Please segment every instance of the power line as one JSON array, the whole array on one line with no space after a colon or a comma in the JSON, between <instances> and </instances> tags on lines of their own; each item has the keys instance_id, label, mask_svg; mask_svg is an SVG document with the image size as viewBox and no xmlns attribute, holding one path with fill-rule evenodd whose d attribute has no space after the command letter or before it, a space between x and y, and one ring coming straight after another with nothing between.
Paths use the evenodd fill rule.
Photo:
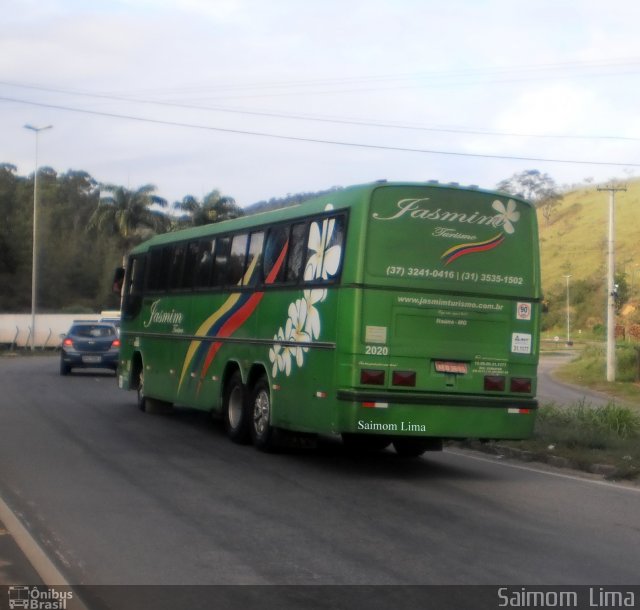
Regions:
<instances>
[{"instance_id":1,"label":"power line","mask_svg":"<svg viewBox=\"0 0 640 610\"><path fill-rule=\"evenodd\" d=\"M0 83L9 86L69 95L78 95L91 98L177 108L213 111L244 115L339 124L416 131L423 131L437 133L451 133L455 134L546 139L607 140L620 141L640 141L640 137L599 135L540 134L508 132L499 132L474 128L457 128L431 127L401 124L378 121L365 121L347 118L297 114L268 111L232 108L217 106L207 106L157 100L152 100L109 94L94 93L4 81Z\"/></svg>"},{"instance_id":2,"label":"power line","mask_svg":"<svg viewBox=\"0 0 640 610\"><path fill-rule=\"evenodd\" d=\"M394 82L406 80L417 81L485 76L507 76L512 73L518 76L516 80L521 81L524 73L539 74L546 72L559 72L570 73L577 70L634 67L640 66L640 57L630 58L609 58L601 60L535 64L520 66L494 66L453 70L434 70L421 72L314 79L283 81L265 81L250 83L225 84L205 87L195 86L155 90L145 90L145 93L152 92L170 92L201 91L207 90L212 92L229 91L237 91L257 89L279 89L293 87L332 86L360 84L389 81ZM587 76L596 76L591 73Z\"/></svg>"},{"instance_id":3,"label":"power line","mask_svg":"<svg viewBox=\"0 0 640 610\"><path fill-rule=\"evenodd\" d=\"M449 151L380 145L303 137L244 130L233 129L171 121L71 107L0 96L0 101L18 103L104 117L122 119L154 124L235 134L278 139L283 140L379 150L463 157L543 162L551 163L587 165L596 166L615 166L640 167L640 163L612 162L560 159L477 153L468 153L456 151Z\"/></svg>"}]
</instances>

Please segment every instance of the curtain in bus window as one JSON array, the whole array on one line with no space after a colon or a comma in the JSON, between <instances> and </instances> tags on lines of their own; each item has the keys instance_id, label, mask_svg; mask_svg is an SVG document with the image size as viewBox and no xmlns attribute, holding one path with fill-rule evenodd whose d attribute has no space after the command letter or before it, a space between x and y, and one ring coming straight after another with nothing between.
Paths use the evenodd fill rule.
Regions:
<instances>
[{"instance_id":1,"label":"curtain in bus window","mask_svg":"<svg viewBox=\"0 0 640 610\"><path fill-rule=\"evenodd\" d=\"M134 317L139 313L142 302L142 296L144 285L144 274L146 257L144 255L130 259L129 264L127 284L125 286L124 297L122 307L123 314L128 320Z\"/></svg>"},{"instance_id":2,"label":"curtain in bus window","mask_svg":"<svg viewBox=\"0 0 640 610\"><path fill-rule=\"evenodd\" d=\"M186 244L178 244L173 249L169 269L169 275L168 288L171 290L181 287L183 266L186 254Z\"/></svg>"},{"instance_id":3,"label":"curtain in bus window","mask_svg":"<svg viewBox=\"0 0 640 610\"><path fill-rule=\"evenodd\" d=\"M241 284L244 273L248 239L248 235L243 234L234 236L231 247L228 265L228 275L226 281L226 283L233 286Z\"/></svg>"},{"instance_id":4,"label":"curtain in bus window","mask_svg":"<svg viewBox=\"0 0 640 610\"><path fill-rule=\"evenodd\" d=\"M289 248L289 253L287 261L286 282L298 282L301 277L305 262L306 248L305 240L307 227L306 222L292 225L291 236L291 240Z\"/></svg>"},{"instance_id":5,"label":"curtain in bus window","mask_svg":"<svg viewBox=\"0 0 640 610\"><path fill-rule=\"evenodd\" d=\"M158 292L166 289L169 269L172 251L172 247L168 246L167 247L154 249L150 251L149 261L150 265L149 274L147 280L147 290L153 292Z\"/></svg>"},{"instance_id":6,"label":"curtain in bus window","mask_svg":"<svg viewBox=\"0 0 640 610\"><path fill-rule=\"evenodd\" d=\"M130 279L129 294L141 294L143 290L144 278L144 264L145 260L144 256L139 258L134 258L131 263Z\"/></svg>"},{"instance_id":7,"label":"curtain in bus window","mask_svg":"<svg viewBox=\"0 0 640 610\"><path fill-rule=\"evenodd\" d=\"M272 273L276 264L283 253L289 238L290 226L273 227L269 231L264 249L263 268L263 276L266 281ZM284 281L286 269L285 265L281 264L275 275L271 279L271 283L280 283Z\"/></svg>"},{"instance_id":8,"label":"curtain in bus window","mask_svg":"<svg viewBox=\"0 0 640 610\"><path fill-rule=\"evenodd\" d=\"M212 274L216 240L214 239L200 241L198 245L197 257L195 263L194 287L198 288L209 287Z\"/></svg>"},{"instance_id":9,"label":"curtain in bus window","mask_svg":"<svg viewBox=\"0 0 640 610\"><path fill-rule=\"evenodd\" d=\"M245 275L243 279L243 285L250 285L255 286L261 282L261 261L264 239L264 232L257 232L251 234L246 263L246 268Z\"/></svg>"},{"instance_id":10,"label":"curtain in bus window","mask_svg":"<svg viewBox=\"0 0 640 610\"><path fill-rule=\"evenodd\" d=\"M181 281L179 287L182 289L190 289L193 285L195 269L196 269L196 263L198 259L198 242L190 242L186 249L183 271Z\"/></svg>"},{"instance_id":11,"label":"curtain in bus window","mask_svg":"<svg viewBox=\"0 0 640 610\"><path fill-rule=\"evenodd\" d=\"M229 256L231 244L231 240L229 237L226 237L218 239L216 248L215 261L213 272L212 281L212 286L221 286L227 284Z\"/></svg>"}]
</instances>

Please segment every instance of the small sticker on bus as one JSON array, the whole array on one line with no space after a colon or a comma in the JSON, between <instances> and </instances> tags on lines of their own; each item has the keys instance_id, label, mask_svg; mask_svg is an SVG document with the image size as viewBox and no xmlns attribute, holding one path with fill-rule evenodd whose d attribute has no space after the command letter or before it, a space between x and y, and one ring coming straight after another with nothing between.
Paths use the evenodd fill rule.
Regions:
<instances>
[{"instance_id":1,"label":"small sticker on bus","mask_svg":"<svg viewBox=\"0 0 640 610\"><path fill-rule=\"evenodd\" d=\"M512 333L512 345L511 349L512 353L527 354L531 354L532 342L532 335L525 333Z\"/></svg>"},{"instance_id":2,"label":"small sticker on bus","mask_svg":"<svg viewBox=\"0 0 640 610\"><path fill-rule=\"evenodd\" d=\"M531 315L532 309L530 303L517 302L517 307L516 318L519 320L531 320Z\"/></svg>"},{"instance_id":3,"label":"small sticker on bus","mask_svg":"<svg viewBox=\"0 0 640 610\"><path fill-rule=\"evenodd\" d=\"M365 343L387 344L387 327L379 326L375 326L367 325L365 329Z\"/></svg>"}]
</instances>

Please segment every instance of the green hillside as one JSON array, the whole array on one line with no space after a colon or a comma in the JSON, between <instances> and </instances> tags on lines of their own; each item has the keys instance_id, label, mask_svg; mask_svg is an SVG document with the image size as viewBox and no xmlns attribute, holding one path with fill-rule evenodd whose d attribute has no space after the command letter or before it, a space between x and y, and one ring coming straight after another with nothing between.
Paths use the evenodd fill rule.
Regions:
<instances>
[{"instance_id":1,"label":"green hillside","mask_svg":"<svg viewBox=\"0 0 640 610\"><path fill-rule=\"evenodd\" d=\"M550 304L545 327L561 327L566 313L566 282L565 275L570 274L571 314L576 327L586 331L603 324L606 310L607 246L608 236L609 192L599 191L595 185L566 193L558 206L553 212L548 222L539 214L543 290ZM626 302L620 304L621 324L638 322L638 299L640 292L640 180L626 182L627 192L616 192L615 205L615 231L616 273L623 274L621 294L627 297Z\"/></svg>"}]
</instances>

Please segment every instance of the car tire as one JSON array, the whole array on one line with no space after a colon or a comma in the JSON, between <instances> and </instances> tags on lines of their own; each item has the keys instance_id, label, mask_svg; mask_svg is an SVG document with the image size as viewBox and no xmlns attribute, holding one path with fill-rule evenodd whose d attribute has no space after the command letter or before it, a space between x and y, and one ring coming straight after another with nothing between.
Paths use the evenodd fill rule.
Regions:
<instances>
[{"instance_id":1,"label":"car tire","mask_svg":"<svg viewBox=\"0 0 640 610\"><path fill-rule=\"evenodd\" d=\"M71 370L71 366L64 362L64 361L61 357L60 362L60 375L65 376L70 374Z\"/></svg>"}]
</instances>

